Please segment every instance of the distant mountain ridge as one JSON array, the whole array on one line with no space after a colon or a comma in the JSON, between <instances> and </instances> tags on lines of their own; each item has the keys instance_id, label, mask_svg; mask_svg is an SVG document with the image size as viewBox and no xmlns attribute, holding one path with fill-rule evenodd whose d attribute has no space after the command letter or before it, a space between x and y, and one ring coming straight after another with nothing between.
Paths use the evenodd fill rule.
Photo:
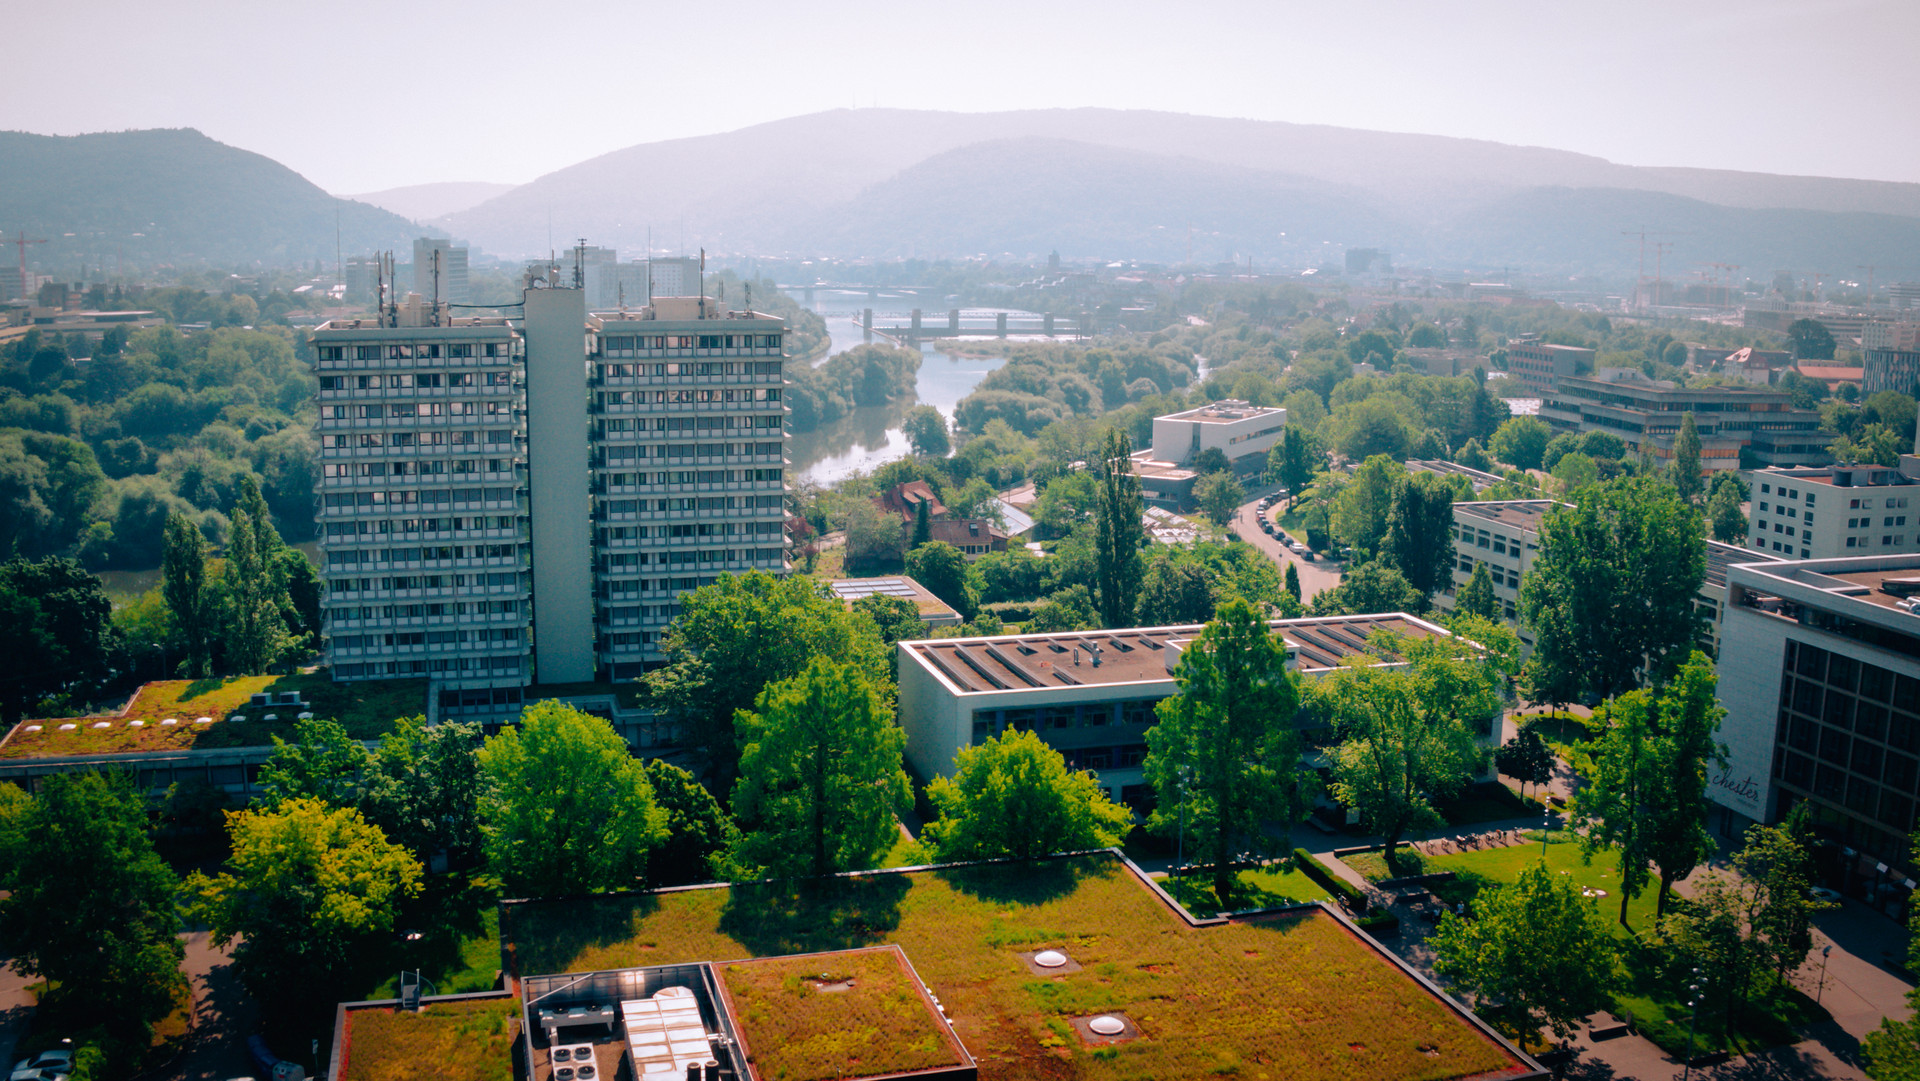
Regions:
<instances>
[{"instance_id":1,"label":"distant mountain ridge","mask_svg":"<svg viewBox=\"0 0 1920 1081\"><path fill-rule=\"evenodd\" d=\"M1298 259L1308 247L1379 246L1411 260L1620 271L1639 257L1623 228L1691 234L1708 217L1711 240L1688 241L1688 262L1779 260L1753 269L1769 274L1776 266L1878 263L1878 256L1851 257L1857 242L1920 274L1920 252L1906 246L1907 220L1920 221L1920 184L1787 176L1720 170L1624 166L1572 152L1455 138L1142 111L1075 109L972 114L871 109L819 112L721 134L635 145L557 171L437 223L495 252L544 252L548 230L631 251L643 247L650 226L657 246L702 245L716 251L864 256L1065 252L1083 237L1101 242L1080 256L1182 259L1187 243L1166 244L1162 233L1196 231L1194 257L1208 263L1233 255ZM1167 199L1186 192L1206 207L1142 206L1126 174L1135 169ZM1480 225L1504 230L1501 243L1467 243ZM1784 241L1745 232L1789 225L1800 232ZM998 225L977 213L984 206L999 207ZM1034 156L1005 152L1025 139ZM1543 195L1556 190L1589 193L1576 199Z\"/></svg>"},{"instance_id":2,"label":"distant mountain ridge","mask_svg":"<svg viewBox=\"0 0 1920 1081\"><path fill-rule=\"evenodd\" d=\"M398 187L370 193L343 195L338 197L373 205L412 221L428 220L463 211L513 189L516 185L501 183L467 181L431 183Z\"/></svg>"},{"instance_id":3,"label":"distant mountain ridge","mask_svg":"<svg viewBox=\"0 0 1920 1081\"><path fill-rule=\"evenodd\" d=\"M369 205L333 197L287 167L264 156L223 144L193 129L152 129L64 137L0 131L0 229L49 239L52 243L28 249L28 262L63 271L97 265L137 267L165 264L230 266L287 265L319 259L329 265L335 260L336 234L347 255L406 246L419 230L401 217Z\"/></svg>"}]
</instances>

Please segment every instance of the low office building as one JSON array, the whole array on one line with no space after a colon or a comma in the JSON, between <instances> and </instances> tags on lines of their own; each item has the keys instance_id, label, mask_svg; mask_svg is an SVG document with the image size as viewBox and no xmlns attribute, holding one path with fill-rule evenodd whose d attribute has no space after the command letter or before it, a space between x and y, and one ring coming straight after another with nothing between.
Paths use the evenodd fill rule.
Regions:
<instances>
[{"instance_id":1,"label":"low office building","mask_svg":"<svg viewBox=\"0 0 1920 1081\"><path fill-rule=\"evenodd\" d=\"M1920 551L1920 509L1913 504L1920 491L1920 459L1907 455L1899 468L1870 465L1758 470L1752 473L1748 548L1784 559L1821 559Z\"/></svg>"},{"instance_id":2,"label":"low office building","mask_svg":"<svg viewBox=\"0 0 1920 1081\"><path fill-rule=\"evenodd\" d=\"M1718 658L1720 654L1721 636L1725 623L1729 568L1735 564L1761 562L1783 562L1782 557L1708 539L1706 543L1706 571L1694 605L1704 624L1701 646L1709 656Z\"/></svg>"},{"instance_id":3,"label":"low office building","mask_svg":"<svg viewBox=\"0 0 1920 1081\"><path fill-rule=\"evenodd\" d=\"M826 583L831 592L851 606L854 602L870 596L893 597L913 604L922 621L930 628L961 625L964 621L959 613L912 577L900 576L841 579L830 580Z\"/></svg>"},{"instance_id":4,"label":"low office building","mask_svg":"<svg viewBox=\"0 0 1920 1081\"><path fill-rule=\"evenodd\" d=\"M1138 805L1146 793L1142 766L1146 753L1145 733L1156 722L1155 705L1178 690L1173 675L1181 651L1204 627L1202 625L943 639L899 643L899 719L907 735L906 760L923 778L951 774L957 752L1012 728L1032 730L1065 755L1071 768L1093 770L1113 797ZM1291 668L1311 677L1337 667L1344 658L1365 654L1368 636L1379 629L1414 638L1449 633L1444 628L1409 615L1391 614L1275 620L1270 625L1284 640Z\"/></svg>"},{"instance_id":5,"label":"low office building","mask_svg":"<svg viewBox=\"0 0 1920 1081\"><path fill-rule=\"evenodd\" d=\"M1228 399L1173 414L1153 418L1152 460L1178 466L1191 466L1198 455L1207 449L1218 449L1238 471L1246 471L1249 460L1264 466L1268 450L1280 441L1287 422L1287 411L1283 408L1253 406L1244 401Z\"/></svg>"},{"instance_id":6,"label":"low office building","mask_svg":"<svg viewBox=\"0 0 1920 1081\"><path fill-rule=\"evenodd\" d=\"M1827 448L1830 437L1821 431L1819 413L1796 408L1787 393L1756 386L1683 387L1671 381L1652 380L1636 369L1606 368L1586 377L1561 378L1558 388L1544 397L1538 415L1558 430L1574 432L1606 431L1626 441L1630 455L1644 453L1662 463L1670 462L1685 415L1692 412L1701 443L1701 465L1708 472L1741 468L1746 457L1762 466L1822 465L1831 460Z\"/></svg>"},{"instance_id":7,"label":"low office building","mask_svg":"<svg viewBox=\"0 0 1920 1081\"><path fill-rule=\"evenodd\" d=\"M1903 900L1911 884L1884 868L1906 863L1920 785L1920 567L1920 556L1907 554L1735 565L1730 568L1718 696L1728 712L1719 735L1730 753L1727 767L1713 772L1709 795L1721 810L1715 817L1721 832L1732 837L1752 821L1773 822L1805 804L1819 832L1844 846L1845 865L1833 869L1869 901Z\"/></svg>"},{"instance_id":8,"label":"low office building","mask_svg":"<svg viewBox=\"0 0 1920 1081\"><path fill-rule=\"evenodd\" d=\"M1530 389L1544 394L1556 390L1562 379L1573 377L1582 368L1591 369L1596 355L1592 349L1546 343L1535 340L1513 340L1507 344L1507 368L1509 373Z\"/></svg>"},{"instance_id":9,"label":"low office building","mask_svg":"<svg viewBox=\"0 0 1920 1081\"><path fill-rule=\"evenodd\" d=\"M1448 614L1454 609L1458 592L1471 580L1477 564L1487 564L1503 620L1518 631L1524 647L1531 648L1532 637L1518 621L1518 593L1523 575L1529 570L1538 547L1538 532L1541 521L1552 508L1568 506L1553 499L1473 502L1453 503L1454 570L1452 583L1433 598L1437 607Z\"/></svg>"}]
</instances>

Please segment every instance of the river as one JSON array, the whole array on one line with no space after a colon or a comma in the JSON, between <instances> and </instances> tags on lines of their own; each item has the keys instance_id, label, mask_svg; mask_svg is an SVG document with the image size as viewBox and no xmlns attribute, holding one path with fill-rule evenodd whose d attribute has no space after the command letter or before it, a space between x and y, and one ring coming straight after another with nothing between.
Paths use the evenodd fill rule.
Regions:
<instances>
[{"instance_id":1,"label":"river","mask_svg":"<svg viewBox=\"0 0 1920 1081\"><path fill-rule=\"evenodd\" d=\"M916 383L917 400L857 408L845 418L812 432L792 434L788 451L799 478L824 485L911 453L900 426L907 412L919 404L932 405L951 421L955 407L987 374L1004 364L1007 358L956 355L940 351L935 343L922 344L923 359ZM816 290L812 309L824 316L831 340L827 358L868 341L857 320L862 308L873 307L876 326L905 324L914 305L927 306L928 301L894 297L869 298L867 292ZM1009 309L1012 318L1033 314ZM877 335L871 340L888 345L889 340ZM804 297L795 294L794 299L804 304Z\"/></svg>"}]
</instances>

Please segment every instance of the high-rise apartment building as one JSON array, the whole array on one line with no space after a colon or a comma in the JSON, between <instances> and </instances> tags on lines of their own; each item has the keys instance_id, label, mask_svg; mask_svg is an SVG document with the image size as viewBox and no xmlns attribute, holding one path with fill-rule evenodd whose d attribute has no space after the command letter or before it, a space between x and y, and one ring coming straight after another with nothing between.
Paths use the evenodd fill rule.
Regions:
<instances>
[{"instance_id":1,"label":"high-rise apartment building","mask_svg":"<svg viewBox=\"0 0 1920 1081\"><path fill-rule=\"evenodd\" d=\"M413 290L431 305L434 301L459 304L470 303L471 297L467 248L454 246L450 240L424 237L415 240L413 247Z\"/></svg>"},{"instance_id":2,"label":"high-rise apartment building","mask_svg":"<svg viewBox=\"0 0 1920 1081\"><path fill-rule=\"evenodd\" d=\"M589 316L585 293L553 271L529 283L520 321L459 319L416 299L369 319L329 322L314 331L320 391L322 549L329 586L328 657L336 679L423 677L433 680L441 709L466 713L516 710L524 686L631 677L663 659L659 639L684 593L728 571L786 571L784 321L724 306L709 297L663 297L632 311Z\"/></svg>"},{"instance_id":3,"label":"high-rise apartment building","mask_svg":"<svg viewBox=\"0 0 1920 1081\"><path fill-rule=\"evenodd\" d=\"M334 320L314 330L319 411L319 520L327 596L328 663L336 680L426 677L454 696L500 704L516 703L529 675L531 605L525 465L522 335L504 319L432 322L425 309L416 304L387 319Z\"/></svg>"},{"instance_id":4,"label":"high-rise apartment building","mask_svg":"<svg viewBox=\"0 0 1920 1081\"><path fill-rule=\"evenodd\" d=\"M595 579L600 664L613 678L625 678L662 659L660 634L678 611L678 594L713 580L721 571L787 570L785 541L783 320L753 312L725 310L710 297L656 297L651 307L596 318L591 341Z\"/></svg>"}]
</instances>

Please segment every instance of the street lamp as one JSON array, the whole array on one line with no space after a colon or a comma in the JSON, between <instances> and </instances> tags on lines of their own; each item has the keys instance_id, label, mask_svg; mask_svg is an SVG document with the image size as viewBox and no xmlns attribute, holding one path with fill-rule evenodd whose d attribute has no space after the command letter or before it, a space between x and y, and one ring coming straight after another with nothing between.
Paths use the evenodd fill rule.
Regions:
<instances>
[{"instance_id":1,"label":"street lamp","mask_svg":"<svg viewBox=\"0 0 1920 1081\"><path fill-rule=\"evenodd\" d=\"M1686 1081L1690 1076L1691 1065L1694 1054L1695 1029L1699 1010L1701 985L1698 980L1700 970L1696 967L1692 969L1693 981L1688 984L1689 1028L1688 1047L1684 1064L1682 1081Z\"/></svg>"},{"instance_id":2,"label":"street lamp","mask_svg":"<svg viewBox=\"0 0 1920 1081\"><path fill-rule=\"evenodd\" d=\"M1823 995L1825 978L1827 973L1828 959L1833 948L1831 944L1822 947L1822 970L1816 996L1816 1005L1819 1005Z\"/></svg>"},{"instance_id":3,"label":"street lamp","mask_svg":"<svg viewBox=\"0 0 1920 1081\"><path fill-rule=\"evenodd\" d=\"M1551 804L1543 797L1542 842L1541 858L1545 861L1547 854L1548 835L1551 811Z\"/></svg>"}]
</instances>

